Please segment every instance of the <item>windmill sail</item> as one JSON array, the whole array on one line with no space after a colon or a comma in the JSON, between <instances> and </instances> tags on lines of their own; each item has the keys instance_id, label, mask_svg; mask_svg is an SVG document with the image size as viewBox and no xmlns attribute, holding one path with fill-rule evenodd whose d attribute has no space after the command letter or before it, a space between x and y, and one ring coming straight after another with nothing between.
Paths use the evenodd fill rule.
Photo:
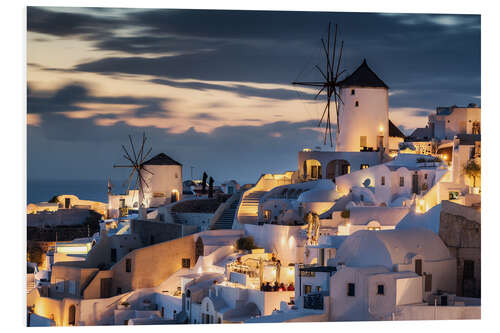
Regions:
<instances>
[{"instance_id":1,"label":"windmill sail","mask_svg":"<svg viewBox=\"0 0 500 333\"><path fill-rule=\"evenodd\" d=\"M333 148L333 142L331 126L331 102L333 98L336 113L337 127L337 134L340 133L339 120L339 102L343 104L343 102L340 96L339 87L340 77L345 71L340 69L344 42L340 41L340 46L337 57L337 48L338 42L337 38L338 32L338 26L335 24L333 43L331 43L331 23L329 23L328 30L328 37L326 42L322 37L321 40L325 58L325 68L323 71L319 65L315 65L315 67L320 73L323 79L322 81L302 82L295 81L291 84L314 87L319 89L318 93L316 94L315 99L322 93L326 93L327 101L321 117L318 124L320 128L324 121L325 125L324 144L327 142L327 137L329 137L330 144Z\"/></svg>"}]
</instances>

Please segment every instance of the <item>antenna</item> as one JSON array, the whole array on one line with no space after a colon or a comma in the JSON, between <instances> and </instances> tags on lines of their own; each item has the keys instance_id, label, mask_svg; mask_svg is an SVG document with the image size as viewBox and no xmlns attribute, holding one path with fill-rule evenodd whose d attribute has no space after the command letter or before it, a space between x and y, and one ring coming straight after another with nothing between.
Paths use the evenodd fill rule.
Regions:
<instances>
[{"instance_id":1,"label":"antenna","mask_svg":"<svg viewBox=\"0 0 500 333\"><path fill-rule=\"evenodd\" d=\"M122 148L125 154L124 153L123 157L132 164L128 165L113 165L114 168L130 168L131 170L128 180L127 195L128 193L134 177L135 175L136 179L133 189L138 189L139 195L139 215L140 219L145 218L143 200L144 202L144 186L149 187L147 183L144 178L144 172L147 172L153 175L153 173L145 168L144 162L151 152L153 148L150 148L144 155L144 147L147 139L143 132L141 148L136 152L132 139L131 135L128 136L129 138L132 154L132 156L127 150L123 144Z\"/></svg>"},{"instance_id":2,"label":"antenna","mask_svg":"<svg viewBox=\"0 0 500 333\"><path fill-rule=\"evenodd\" d=\"M315 67L320 73L323 78L323 81L310 82L293 82L291 84L314 87L320 89L313 99L316 99L324 91L327 96L327 102L317 127L321 127L321 126L325 118L325 127L324 144L326 144L327 136L329 136L329 140L332 147L333 147L333 142L331 130L330 103L333 95L337 121L337 136L340 132L339 121L339 102L343 103L339 90L339 77L346 71L344 70L340 71L340 67L342 56L344 42L340 41L340 50L337 58L337 39L338 27L336 23L332 46L330 43L331 21L328 26L328 37L326 43L322 37L321 39L323 50L325 54L325 71L322 70L319 65L315 65Z\"/></svg>"}]
</instances>

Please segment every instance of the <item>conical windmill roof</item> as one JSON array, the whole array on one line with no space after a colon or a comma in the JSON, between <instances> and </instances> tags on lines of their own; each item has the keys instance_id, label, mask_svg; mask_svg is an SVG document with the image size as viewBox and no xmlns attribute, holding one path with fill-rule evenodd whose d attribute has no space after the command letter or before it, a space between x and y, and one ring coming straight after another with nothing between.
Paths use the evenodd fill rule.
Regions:
<instances>
[{"instance_id":1,"label":"conical windmill roof","mask_svg":"<svg viewBox=\"0 0 500 333\"><path fill-rule=\"evenodd\" d=\"M142 164L145 165L177 165L182 166L182 164L174 160L165 154L164 153L160 153Z\"/></svg>"},{"instance_id":2,"label":"conical windmill roof","mask_svg":"<svg viewBox=\"0 0 500 333\"><path fill-rule=\"evenodd\" d=\"M381 87L389 89L389 88L373 71L367 64L366 59L364 59L363 63L349 76L344 79L337 84L342 87L354 86L359 87Z\"/></svg>"}]
</instances>

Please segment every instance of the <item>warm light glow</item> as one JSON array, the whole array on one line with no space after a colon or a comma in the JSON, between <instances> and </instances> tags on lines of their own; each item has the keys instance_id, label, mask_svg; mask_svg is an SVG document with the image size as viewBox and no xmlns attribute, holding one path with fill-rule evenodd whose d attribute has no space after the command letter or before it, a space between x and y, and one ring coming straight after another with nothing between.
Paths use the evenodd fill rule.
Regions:
<instances>
[{"instance_id":1,"label":"warm light glow","mask_svg":"<svg viewBox=\"0 0 500 333\"><path fill-rule=\"evenodd\" d=\"M310 148L305 148L301 150L304 152L310 152L313 150Z\"/></svg>"},{"instance_id":2,"label":"warm light glow","mask_svg":"<svg viewBox=\"0 0 500 333\"><path fill-rule=\"evenodd\" d=\"M383 125L379 126L379 131L382 132L384 131L384 127L382 126Z\"/></svg>"},{"instance_id":3,"label":"warm light glow","mask_svg":"<svg viewBox=\"0 0 500 333\"><path fill-rule=\"evenodd\" d=\"M443 159L446 161L448 159L447 155L443 155Z\"/></svg>"}]
</instances>

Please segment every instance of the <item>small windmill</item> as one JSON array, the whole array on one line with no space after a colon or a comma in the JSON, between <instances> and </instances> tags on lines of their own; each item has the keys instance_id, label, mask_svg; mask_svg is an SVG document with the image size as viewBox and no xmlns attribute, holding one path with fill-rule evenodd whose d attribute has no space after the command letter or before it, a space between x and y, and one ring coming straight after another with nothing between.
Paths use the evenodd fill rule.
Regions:
<instances>
[{"instance_id":1,"label":"small windmill","mask_svg":"<svg viewBox=\"0 0 500 333\"><path fill-rule=\"evenodd\" d=\"M145 168L144 162L151 152L153 148L150 148L144 155L144 147L147 140L145 133L143 133L142 142L140 149L136 154L136 150L132 141L132 137L129 135L129 139L133 156L128 152L124 145L122 145L123 150L125 154L122 156L132 164L128 165L115 165L112 167L119 168L131 168L131 172L129 176L128 181L127 194L129 190L134 178L134 174L136 177L135 183L132 189L138 189L139 195L139 217L144 219L144 207L143 203L144 199L144 186L149 187L147 183L144 178L144 172L147 172L153 175L153 173Z\"/></svg>"},{"instance_id":2,"label":"small windmill","mask_svg":"<svg viewBox=\"0 0 500 333\"><path fill-rule=\"evenodd\" d=\"M331 23L330 21L328 28L328 38L325 44L323 37L321 40L325 55L326 71L322 70L319 65L315 65L315 67L321 74L323 78L323 81L311 82L292 82L292 84L297 85L309 86L316 87L320 89L316 95L315 100L322 92L326 92L327 102L318 125L320 128L326 115L326 120L324 140L324 144L326 144L328 134L329 136L331 145L333 148L333 142L331 128L330 103L331 103L332 95L335 103L337 122L337 136L340 132L339 123L339 101L343 103L339 91L339 77L346 71L344 70L340 71L340 67L343 48L343 42L341 40L339 54L337 58L337 37L338 27L335 23L335 30L333 44L330 44L331 38L330 39Z\"/></svg>"}]
</instances>

